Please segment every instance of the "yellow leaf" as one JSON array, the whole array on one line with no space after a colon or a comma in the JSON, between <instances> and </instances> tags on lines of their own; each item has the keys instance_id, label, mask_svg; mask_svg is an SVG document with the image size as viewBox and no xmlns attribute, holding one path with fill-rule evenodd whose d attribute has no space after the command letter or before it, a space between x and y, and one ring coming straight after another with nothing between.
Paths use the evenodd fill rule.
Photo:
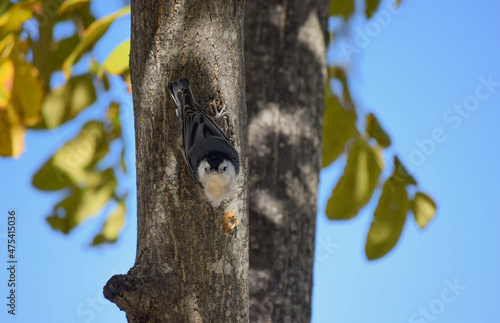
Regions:
<instances>
[{"instance_id":1,"label":"yellow leaf","mask_svg":"<svg viewBox=\"0 0 500 323\"><path fill-rule=\"evenodd\" d=\"M381 126L376 117L371 113L367 116L366 121L366 130L368 135L373 138L378 142L380 146L386 148L390 146L391 142L390 138L385 131Z\"/></svg>"},{"instance_id":2,"label":"yellow leaf","mask_svg":"<svg viewBox=\"0 0 500 323\"><path fill-rule=\"evenodd\" d=\"M20 116L23 123L28 126L32 126L38 123L41 118L41 110L44 93L42 84L38 78L38 70L28 62L16 59L14 62L15 69L12 96L12 102L16 112Z\"/></svg>"},{"instance_id":3,"label":"yellow leaf","mask_svg":"<svg viewBox=\"0 0 500 323\"><path fill-rule=\"evenodd\" d=\"M96 98L96 93L92 78L88 75L82 75L80 76L72 77L68 82L68 83L48 93L43 103L42 113L43 123L42 128L54 128L74 118L85 108L95 102Z\"/></svg>"},{"instance_id":4,"label":"yellow leaf","mask_svg":"<svg viewBox=\"0 0 500 323\"><path fill-rule=\"evenodd\" d=\"M436 211L436 205L434 201L427 195L421 192L417 192L414 197L412 204L412 208L414 215L415 220L421 229L425 228L428 223L432 220L435 215Z\"/></svg>"},{"instance_id":5,"label":"yellow leaf","mask_svg":"<svg viewBox=\"0 0 500 323\"><path fill-rule=\"evenodd\" d=\"M325 106L323 130L323 148L322 167L326 167L338 158L343 152L347 141L355 136L357 132L355 124L356 120L356 111L352 108L346 110L340 103L337 97L332 95L329 90L329 86L327 84L325 94Z\"/></svg>"},{"instance_id":6,"label":"yellow leaf","mask_svg":"<svg viewBox=\"0 0 500 323\"><path fill-rule=\"evenodd\" d=\"M14 63L10 60L6 60L0 63L0 110L5 109L10 101L12 88L14 77Z\"/></svg>"},{"instance_id":7,"label":"yellow leaf","mask_svg":"<svg viewBox=\"0 0 500 323\"><path fill-rule=\"evenodd\" d=\"M354 105L350 93L348 83L347 75L344 69L338 66L328 67L327 71L328 79L332 78L338 80L342 85L342 106L347 110L353 110Z\"/></svg>"},{"instance_id":8,"label":"yellow leaf","mask_svg":"<svg viewBox=\"0 0 500 323\"><path fill-rule=\"evenodd\" d=\"M18 157L24 149L24 143L25 127L21 123L11 104L10 104L4 109L0 109L0 155L6 157Z\"/></svg>"},{"instance_id":9,"label":"yellow leaf","mask_svg":"<svg viewBox=\"0 0 500 323\"><path fill-rule=\"evenodd\" d=\"M356 139L350 151L344 173L335 187L327 204L326 211L327 216L331 219L349 219L355 216L362 207L366 205L370 199L375 189L383 166L381 158L378 151L373 150L366 142L361 139Z\"/></svg>"},{"instance_id":10,"label":"yellow leaf","mask_svg":"<svg viewBox=\"0 0 500 323\"><path fill-rule=\"evenodd\" d=\"M417 181L414 178L406 169L401 162L397 156L395 156L394 159L394 173L392 177L391 178L391 184L393 185L399 183L401 183L405 185L417 185Z\"/></svg>"},{"instance_id":11,"label":"yellow leaf","mask_svg":"<svg viewBox=\"0 0 500 323\"><path fill-rule=\"evenodd\" d=\"M95 188L78 189L69 196L57 204L54 208L53 214L46 219L52 227L61 231L64 233L69 233L75 226L92 216L93 216L105 206L111 197L115 189L117 182L112 169L108 169L101 173L101 185Z\"/></svg>"},{"instance_id":12,"label":"yellow leaf","mask_svg":"<svg viewBox=\"0 0 500 323\"><path fill-rule=\"evenodd\" d=\"M104 131L104 125L100 122L94 121L90 121L83 127L81 131L76 137L69 141L60 149L41 168L34 176L32 182L35 187L42 190L59 190L71 184L78 185L86 181L87 170L93 167L107 154L109 147Z\"/></svg>"},{"instance_id":13,"label":"yellow leaf","mask_svg":"<svg viewBox=\"0 0 500 323\"><path fill-rule=\"evenodd\" d=\"M410 202L408 198L405 184L401 183L391 184L390 177L383 186L382 193L374 214L374 218L369 231L365 248L366 255L369 260L373 260L381 257L390 251L396 244L399 238L405 223L406 215L410 207Z\"/></svg>"},{"instance_id":14,"label":"yellow leaf","mask_svg":"<svg viewBox=\"0 0 500 323\"><path fill-rule=\"evenodd\" d=\"M106 242L115 242L123 228L125 223L126 209L125 203L122 199L118 204L114 211L110 214L103 227L100 234L95 237L91 245L97 245Z\"/></svg>"},{"instance_id":15,"label":"yellow leaf","mask_svg":"<svg viewBox=\"0 0 500 323\"><path fill-rule=\"evenodd\" d=\"M0 16L0 39L10 33L19 31L21 28L23 23L29 19L33 16L33 11L40 11L40 4L35 1L29 1L31 2L19 3L14 5L6 12Z\"/></svg>"},{"instance_id":16,"label":"yellow leaf","mask_svg":"<svg viewBox=\"0 0 500 323\"><path fill-rule=\"evenodd\" d=\"M91 49L94 45L106 32L115 19L126 14L130 12L130 7L126 7L114 13L96 21L95 21L86 29L80 42L70 55L66 59L63 64L63 71L66 78L70 76L72 67L80 58L84 53Z\"/></svg>"},{"instance_id":17,"label":"yellow leaf","mask_svg":"<svg viewBox=\"0 0 500 323\"><path fill-rule=\"evenodd\" d=\"M16 40L15 36L13 34L9 34L2 39L0 39L0 60L2 60L6 59L10 55L12 50L15 46Z\"/></svg>"},{"instance_id":18,"label":"yellow leaf","mask_svg":"<svg viewBox=\"0 0 500 323\"><path fill-rule=\"evenodd\" d=\"M98 73L100 79L105 71L111 74L116 75L120 75L124 73L129 70L129 62L130 44L130 40L127 40L116 47L112 53L108 57L101 66Z\"/></svg>"}]
</instances>

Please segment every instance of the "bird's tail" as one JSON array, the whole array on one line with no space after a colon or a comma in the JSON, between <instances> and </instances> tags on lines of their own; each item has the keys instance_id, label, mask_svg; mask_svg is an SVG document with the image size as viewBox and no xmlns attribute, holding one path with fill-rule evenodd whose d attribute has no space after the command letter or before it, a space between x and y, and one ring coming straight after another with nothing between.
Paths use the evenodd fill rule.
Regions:
<instances>
[{"instance_id":1,"label":"bird's tail","mask_svg":"<svg viewBox=\"0 0 500 323\"><path fill-rule=\"evenodd\" d=\"M182 128L182 116L185 105L193 107L196 105L192 92L189 85L189 80L183 76L179 81L169 83L168 87L171 94L176 104L178 109L177 114Z\"/></svg>"}]
</instances>

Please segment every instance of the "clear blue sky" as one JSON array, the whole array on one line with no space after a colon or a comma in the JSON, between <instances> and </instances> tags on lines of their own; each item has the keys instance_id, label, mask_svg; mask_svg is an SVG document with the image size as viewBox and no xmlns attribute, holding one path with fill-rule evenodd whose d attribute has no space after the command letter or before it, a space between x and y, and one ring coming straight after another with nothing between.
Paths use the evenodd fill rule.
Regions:
<instances>
[{"instance_id":1,"label":"clear blue sky","mask_svg":"<svg viewBox=\"0 0 500 323\"><path fill-rule=\"evenodd\" d=\"M331 58L344 62L351 72L351 87L361 112L374 111L393 139L392 153L397 153L413 171L423 190L431 194L439 204L437 218L422 232L410 217L400 240L392 252L379 261L368 262L364 254L364 245L377 196L353 221L333 223L325 218L324 209L331 190L345 163L343 158L321 173L313 297L313 323L369 323L444 322L448 323L499 322L500 283L498 254L500 219L500 207L495 186L500 180L498 165L500 129L494 122L500 121L500 88L494 82L500 82L500 47L498 39L500 4L491 0L479 3L450 1L405 0L398 11L379 18L384 25L368 27L360 18L353 21L353 31L343 40L358 49L350 57L350 64L339 50ZM10 208L18 211L18 314L14 320L6 316L6 306L0 305L0 322L125 322L125 315L102 297L102 287L112 274L126 272L134 263L136 245L135 193L131 194L126 202L130 212L125 230L116 244L100 248L86 247L105 219L97 216L77 228L67 237L52 231L44 219L62 194L44 193L31 188L31 178L40 166L64 142L75 135L86 121L102 117L108 97L102 97L96 106L83 113L77 120L52 132L29 133L26 139L27 150L18 160L0 159L0 204L5 215ZM122 102L129 112L122 115L128 149L127 157L130 173L123 179L122 189L133 189L135 185L133 120L130 99L122 96ZM96 47L96 54L101 62L113 48L129 36L130 17L124 17L114 24L105 38ZM100 16L118 9L122 1L95 1L93 11ZM427 151L422 150L417 142L429 144L434 129L442 129L446 139ZM6 259L5 233L6 223L0 225L0 262ZM481 78L494 80L490 91L475 93ZM7 271L0 270L0 295L6 296ZM474 112L453 110L457 104L470 106L476 103ZM382 1L382 8L389 6L390 1ZM358 36L361 31L368 36ZM390 153L385 160L390 163Z\"/></svg>"}]
</instances>

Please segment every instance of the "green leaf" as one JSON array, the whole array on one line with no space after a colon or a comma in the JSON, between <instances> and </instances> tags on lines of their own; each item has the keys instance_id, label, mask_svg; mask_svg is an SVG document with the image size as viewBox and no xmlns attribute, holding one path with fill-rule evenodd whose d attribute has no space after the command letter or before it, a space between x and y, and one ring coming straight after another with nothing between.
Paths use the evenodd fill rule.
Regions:
<instances>
[{"instance_id":1,"label":"green leaf","mask_svg":"<svg viewBox=\"0 0 500 323\"><path fill-rule=\"evenodd\" d=\"M62 69L62 64L67 58L74 50L79 43L80 39L78 35L76 34L72 36L61 40L61 41L53 43L51 50L52 50L52 54L50 58L50 62L53 71L56 71Z\"/></svg>"},{"instance_id":2,"label":"green leaf","mask_svg":"<svg viewBox=\"0 0 500 323\"><path fill-rule=\"evenodd\" d=\"M366 131L369 136L377 141L381 147L388 148L391 144L391 140L390 138L381 126L376 117L371 113L367 116L366 121Z\"/></svg>"},{"instance_id":3,"label":"green leaf","mask_svg":"<svg viewBox=\"0 0 500 323\"><path fill-rule=\"evenodd\" d=\"M4 2L0 2L0 15L2 15L8 11L13 5L10 1L2 1Z\"/></svg>"},{"instance_id":4,"label":"green leaf","mask_svg":"<svg viewBox=\"0 0 500 323\"><path fill-rule=\"evenodd\" d=\"M357 116L355 110L351 108L347 110L341 105L337 97L332 95L329 90L329 86L327 84L325 94L325 109L323 121L323 148L322 167L326 167L334 161L341 155L348 140L352 138L357 134L356 125L355 125Z\"/></svg>"},{"instance_id":5,"label":"green leaf","mask_svg":"<svg viewBox=\"0 0 500 323\"><path fill-rule=\"evenodd\" d=\"M355 216L362 207L366 205L370 199L376 187L383 165L379 152L372 149L366 142L361 139L357 139L354 143L349 154L344 173L335 187L327 204L326 211L328 218L337 220L344 219L349 219Z\"/></svg>"},{"instance_id":6,"label":"green leaf","mask_svg":"<svg viewBox=\"0 0 500 323\"><path fill-rule=\"evenodd\" d=\"M107 112L107 118L110 122L112 126L112 127L109 132L108 131L110 140L114 140L121 137L122 132L120 119L119 118L120 108L121 108L119 103L115 102L111 102Z\"/></svg>"},{"instance_id":7,"label":"green leaf","mask_svg":"<svg viewBox=\"0 0 500 323\"><path fill-rule=\"evenodd\" d=\"M130 12L130 8L128 6L114 13L96 21L95 21L86 29L80 42L71 54L66 59L63 64L63 71L66 78L70 76L72 67L81 57L85 53L92 48L95 44L106 32L115 19L126 14Z\"/></svg>"},{"instance_id":8,"label":"green leaf","mask_svg":"<svg viewBox=\"0 0 500 323\"><path fill-rule=\"evenodd\" d=\"M427 195L421 192L417 192L414 197L412 204L412 212L413 210L415 220L421 229L424 229L429 222L434 218L436 211L436 203Z\"/></svg>"},{"instance_id":9,"label":"green leaf","mask_svg":"<svg viewBox=\"0 0 500 323\"><path fill-rule=\"evenodd\" d=\"M417 181L410 174L402 164L398 157L396 155L394 158L394 173L392 177L391 175L391 183L394 185L400 183L404 184L405 185L417 185Z\"/></svg>"},{"instance_id":10,"label":"green leaf","mask_svg":"<svg viewBox=\"0 0 500 323\"><path fill-rule=\"evenodd\" d=\"M366 255L369 260L373 260L381 257L388 253L396 244L400 236L405 223L406 215L410 207L410 203L406 189L406 185L402 183L391 184L390 177L383 186L382 193L374 214L374 219L368 233L365 249Z\"/></svg>"},{"instance_id":11,"label":"green leaf","mask_svg":"<svg viewBox=\"0 0 500 323\"><path fill-rule=\"evenodd\" d=\"M92 243L93 246L108 242L111 243L116 241L125 224L126 208L125 203L122 199L118 204L114 211L110 214L103 227L100 234L96 235Z\"/></svg>"},{"instance_id":12,"label":"green leaf","mask_svg":"<svg viewBox=\"0 0 500 323\"><path fill-rule=\"evenodd\" d=\"M12 102L16 112L20 116L23 123L28 126L32 126L38 123L41 118L42 101L44 96L44 92L42 84L38 78L38 70L28 62L17 59L13 61L15 69L12 96Z\"/></svg>"},{"instance_id":13,"label":"green leaf","mask_svg":"<svg viewBox=\"0 0 500 323\"><path fill-rule=\"evenodd\" d=\"M75 11L76 10L87 10L90 6L90 0L65 0L61 5L57 13L60 16L65 16Z\"/></svg>"},{"instance_id":14,"label":"green leaf","mask_svg":"<svg viewBox=\"0 0 500 323\"><path fill-rule=\"evenodd\" d=\"M54 128L76 117L82 110L95 102L96 98L96 94L93 81L91 75L84 75L71 78L68 83L48 93L43 104L42 112L43 124L38 127L38 129L48 128L49 129Z\"/></svg>"},{"instance_id":15,"label":"green leaf","mask_svg":"<svg viewBox=\"0 0 500 323\"><path fill-rule=\"evenodd\" d=\"M101 185L96 188L90 188L78 189L72 194L57 204L54 208L53 214L46 219L54 229L59 230L66 234L70 232L73 228L85 220L94 215L98 212L106 205L113 194L117 183L114 173L112 169L108 169L101 173Z\"/></svg>"},{"instance_id":16,"label":"green leaf","mask_svg":"<svg viewBox=\"0 0 500 323\"><path fill-rule=\"evenodd\" d=\"M33 185L39 189L52 191L61 189L71 184L75 186L84 183L89 180L86 176L88 170L94 167L107 153L109 149L104 130L104 126L101 122L91 121L85 125L77 136L68 142L54 154L52 158L35 174L32 181Z\"/></svg>"},{"instance_id":17,"label":"green leaf","mask_svg":"<svg viewBox=\"0 0 500 323\"><path fill-rule=\"evenodd\" d=\"M336 66L337 67L329 67L327 71L328 77L328 79L332 78L336 79L341 82L343 88L342 91L342 105L347 109L353 109L354 104L353 103L349 90L347 76L345 70L341 68Z\"/></svg>"},{"instance_id":18,"label":"green leaf","mask_svg":"<svg viewBox=\"0 0 500 323\"><path fill-rule=\"evenodd\" d=\"M396 0L396 7L399 7L400 3L401 5L402 0Z\"/></svg>"},{"instance_id":19,"label":"green leaf","mask_svg":"<svg viewBox=\"0 0 500 323\"><path fill-rule=\"evenodd\" d=\"M330 0L330 16L333 16L340 15L345 19L343 20L347 21L351 15L354 13L355 1L353 0Z\"/></svg>"},{"instance_id":20,"label":"green leaf","mask_svg":"<svg viewBox=\"0 0 500 323\"><path fill-rule=\"evenodd\" d=\"M120 75L124 73L129 70L129 63L130 43L130 39L117 46L115 49L108 57L101 66L98 72L98 76L100 79L105 71L113 75Z\"/></svg>"},{"instance_id":21,"label":"green leaf","mask_svg":"<svg viewBox=\"0 0 500 323\"><path fill-rule=\"evenodd\" d=\"M124 145L121 151L120 158L120 164L121 168L125 174L126 172L127 174L127 169L125 157L126 150Z\"/></svg>"},{"instance_id":22,"label":"green leaf","mask_svg":"<svg viewBox=\"0 0 500 323\"><path fill-rule=\"evenodd\" d=\"M380 0L366 0L366 7L365 12L367 20L368 19L371 17L378 7L380 2Z\"/></svg>"},{"instance_id":23,"label":"green leaf","mask_svg":"<svg viewBox=\"0 0 500 323\"><path fill-rule=\"evenodd\" d=\"M11 93L14 79L14 65L12 60L6 60L0 63L0 110L5 109L10 101L11 97Z\"/></svg>"}]
</instances>

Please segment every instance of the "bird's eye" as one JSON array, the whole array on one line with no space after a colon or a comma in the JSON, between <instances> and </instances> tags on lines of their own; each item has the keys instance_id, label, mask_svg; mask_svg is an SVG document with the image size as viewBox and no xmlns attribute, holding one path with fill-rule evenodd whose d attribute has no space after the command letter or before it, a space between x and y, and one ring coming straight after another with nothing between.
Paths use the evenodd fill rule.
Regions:
<instances>
[{"instance_id":1,"label":"bird's eye","mask_svg":"<svg viewBox=\"0 0 500 323\"><path fill-rule=\"evenodd\" d=\"M227 169L227 166L226 165L223 169L224 173Z\"/></svg>"},{"instance_id":2,"label":"bird's eye","mask_svg":"<svg viewBox=\"0 0 500 323\"><path fill-rule=\"evenodd\" d=\"M209 173L207 172L209 171L208 167L205 167L205 172Z\"/></svg>"}]
</instances>

